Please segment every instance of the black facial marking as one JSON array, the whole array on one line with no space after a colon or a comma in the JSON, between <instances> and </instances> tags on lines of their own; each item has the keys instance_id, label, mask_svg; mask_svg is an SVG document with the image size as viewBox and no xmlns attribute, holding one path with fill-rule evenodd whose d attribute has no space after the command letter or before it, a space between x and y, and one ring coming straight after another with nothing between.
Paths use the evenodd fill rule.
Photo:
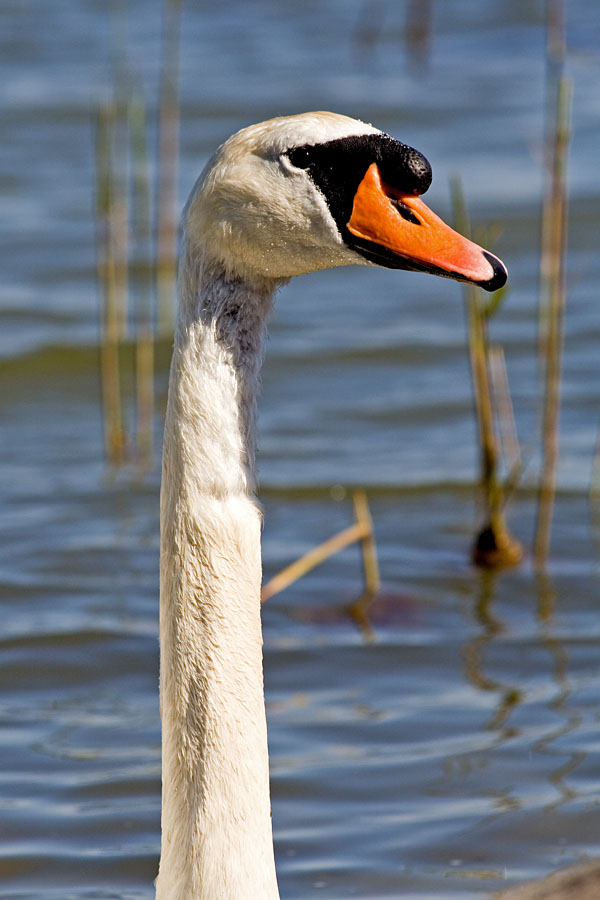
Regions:
<instances>
[{"instance_id":1,"label":"black facial marking","mask_svg":"<svg viewBox=\"0 0 600 900\"><path fill-rule=\"evenodd\" d=\"M312 180L326 198L328 206L344 240L360 252L346 226L351 216L355 193L371 164L376 163L384 181L392 187L406 194L419 195L425 192L430 185L432 176L430 165L424 156L416 150L382 133L375 133L342 138L319 144L301 146L288 151L287 155L294 166L306 169ZM383 266L390 263L379 261ZM406 217L405 212L398 210ZM412 211L406 210L412 216Z\"/></svg>"}]
</instances>

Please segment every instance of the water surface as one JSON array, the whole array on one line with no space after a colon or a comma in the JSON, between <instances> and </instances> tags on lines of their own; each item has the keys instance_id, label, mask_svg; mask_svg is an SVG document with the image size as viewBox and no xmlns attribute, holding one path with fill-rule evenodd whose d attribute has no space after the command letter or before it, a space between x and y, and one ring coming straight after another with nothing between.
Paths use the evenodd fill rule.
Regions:
<instances>
[{"instance_id":1,"label":"water surface","mask_svg":"<svg viewBox=\"0 0 600 900\"><path fill-rule=\"evenodd\" d=\"M270 735L274 829L281 894L286 898L465 900L600 852L598 541L588 497L599 405L598 212L599 64L593 0L569 3L569 70L574 80L574 131L570 169L571 213L561 458L552 555L546 579L536 579L529 562L494 579L469 566L468 548L478 521L474 490L477 461L460 287L447 281L376 269L346 269L298 279L281 292L271 326L262 400L259 462L265 511L264 562L266 576L351 521L351 505L340 486L365 485L369 492L385 589L362 632L346 611L362 590L358 551L351 548L268 604L264 612L266 686ZM110 86L111 28L105 3L32 0L5 4L0 17L0 86L5 138L0 145L2 280L0 287L0 611L0 896L22 900L151 899L159 849L160 743L157 686L158 464L140 484L129 470L110 474L103 460L98 377L98 301L95 280L92 111ZM496 249L511 269L511 291L492 329L505 348L517 422L528 462L524 485L509 511L513 530L529 546L534 522L539 392L535 359L544 60L543 4L460 0L434 6L430 50L419 59L406 43L406 3L238 1L224 4L195 3L185 10L182 52L181 202L213 148L238 127L274 115L322 107L364 118L426 153L434 168L430 204L448 216L450 174L461 173L474 219L500 225ZM160 4L132 0L119 27L152 106L158 80ZM164 404L168 351L159 353L159 401Z\"/></svg>"}]
</instances>

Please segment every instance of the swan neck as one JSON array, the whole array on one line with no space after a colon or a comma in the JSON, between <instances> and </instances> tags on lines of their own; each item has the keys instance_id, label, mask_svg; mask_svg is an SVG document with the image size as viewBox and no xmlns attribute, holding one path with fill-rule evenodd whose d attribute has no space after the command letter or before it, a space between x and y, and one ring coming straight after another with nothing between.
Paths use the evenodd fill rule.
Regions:
<instances>
[{"instance_id":1,"label":"swan neck","mask_svg":"<svg viewBox=\"0 0 600 900\"><path fill-rule=\"evenodd\" d=\"M165 432L161 497L161 709L163 740L163 785L161 862L156 886L157 900L278 900L272 841L266 721L264 702L260 608L261 563L260 550L261 515L253 496L256 484L254 469L256 405L266 317L272 304L273 285L243 283L202 264L192 265L184 252L180 283L180 308L171 370Z\"/></svg>"},{"instance_id":2,"label":"swan neck","mask_svg":"<svg viewBox=\"0 0 600 900\"><path fill-rule=\"evenodd\" d=\"M272 306L276 283L269 281L248 282L227 274L217 267L197 261L188 253L184 253L180 269L179 286L180 302L169 393L178 405L174 410L177 424L193 423L194 456L201 464L194 477L201 479L205 488L215 494L242 491L253 495L256 489L255 463L257 403L264 350L267 319Z\"/></svg>"}]
</instances>

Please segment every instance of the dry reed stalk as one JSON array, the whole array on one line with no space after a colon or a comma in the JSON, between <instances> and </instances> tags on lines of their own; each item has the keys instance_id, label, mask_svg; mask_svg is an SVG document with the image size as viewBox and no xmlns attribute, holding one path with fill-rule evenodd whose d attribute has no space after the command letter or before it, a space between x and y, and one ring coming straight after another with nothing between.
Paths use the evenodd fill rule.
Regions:
<instances>
[{"instance_id":1,"label":"dry reed stalk","mask_svg":"<svg viewBox=\"0 0 600 900\"><path fill-rule=\"evenodd\" d=\"M499 476L500 458L495 430L495 414L489 376L489 344L487 334L487 320L498 307L500 300L496 295L485 310L479 300L479 291L474 285L465 285L464 289L467 312L467 330L476 415L478 427L481 469L481 490L486 510L486 524L477 537L472 552L473 561L478 565L490 568L514 565L522 559L523 553L521 545L511 535L506 524L504 513L504 489ZM463 192L459 179L454 178L451 183L455 222L458 230L469 237L471 230Z\"/></svg>"},{"instance_id":2,"label":"dry reed stalk","mask_svg":"<svg viewBox=\"0 0 600 900\"><path fill-rule=\"evenodd\" d=\"M422 66L428 64L431 50L433 27L433 10L434 0L409 0L406 12L406 26L405 30L407 51L413 63Z\"/></svg>"},{"instance_id":3,"label":"dry reed stalk","mask_svg":"<svg viewBox=\"0 0 600 900\"><path fill-rule=\"evenodd\" d=\"M549 307L553 269L554 238L553 234L554 178L557 113L559 98L559 86L563 76L566 46L564 0L546 0L546 53L544 151L544 184L542 208L540 264L540 277L541 285L539 307L538 350L539 361L543 364L547 346L550 311Z\"/></svg>"},{"instance_id":4,"label":"dry reed stalk","mask_svg":"<svg viewBox=\"0 0 600 900\"><path fill-rule=\"evenodd\" d=\"M544 210L545 221L544 228L548 235L548 252L542 259L542 294L547 311L543 345L543 357L545 365L545 391L542 438L543 460L539 494L534 552L535 563L538 568L544 568L549 551L559 449L559 429L562 365L563 325L566 296L566 259L568 203L566 177L570 135L572 82L563 75L558 86L554 133L552 139L552 166L548 176L551 182L550 199Z\"/></svg>"},{"instance_id":5,"label":"dry reed stalk","mask_svg":"<svg viewBox=\"0 0 600 900\"><path fill-rule=\"evenodd\" d=\"M137 461L142 468L148 468L152 463L153 447L154 397L154 354L152 253L151 192L146 133L145 105L141 95L135 94L132 98L129 108L130 131L132 148L134 213L133 224L137 263L136 271L135 342L136 410L136 439Z\"/></svg>"},{"instance_id":6,"label":"dry reed stalk","mask_svg":"<svg viewBox=\"0 0 600 900\"><path fill-rule=\"evenodd\" d=\"M359 10L353 37L358 52L357 56L363 62L366 55L372 55L380 41L383 27L385 10L382 0L362 0Z\"/></svg>"},{"instance_id":7,"label":"dry reed stalk","mask_svg":"<svg viewBox=\"0 0 600 900\"><path fill-rule=\"evenodd\" d=\"M374 532L365 491L356 491L353 496L356 519L355 523L312 549L297 560L282 570L264 585L261 592L261 603L266 602L269 598L282 591L334 554L358 541L362 541L364 575L368 593L376 593L379 587L379 577L374 539Z\"/></svg>"},{"instance_id":8,"label":"dry reed stalk","mask_svg":"<svg viewBox=\"0 0 600 900\"><path fill-rule=\"evenodd\" d=\"M126 440L122 419L119 354L120 332L118 269L115 252L116 236L114 208L115 204L114 152L116 111L114 104L100 106L97 114L96 127L96 230L98 281L102 288L101 329L101 387L105 450L107 459L114 465L122 464L125 456Z\"/></svg>"},{"instance_id":9,"label":"dry reed stalk","mask_svg":"<svg viewBox=\"0 0 600 900\"><path fill-rule=\"evenodd\" d=\"M179 70L182 0L165 0L163 26L163 40L160 85L158 163L156 266L158 309L158 328L160 333L168 332L173 328L177 258L177 183L179 135Z\"/></svg>"},{"instance_id":10,"label":"dry reed stalk","mask_svg":"<svg viewBox=\"0 0 600 900\"><path fill-rule=\"evenodd\" d=\"M365 490L355 490L352 496L356 523L364 527L364 535L361 540L363 572L366 593L373 596L380 590L380 578L376 547L373 524Z\"/></svg>"},{"instance_id":11,"label":"dry reed stalk","mask_svg":"<svg viewBox=\"0 0 600 900\"><path fill-rule=\"evenodd\" d=\"M353 491L353 504L357 523L364 523L368 529L361 541L363 572L365 588L361 596L348 607L348 612L360 630L365 640L369 642L374 642L376 637L369 615L374 600L378 595L380 587L380 577L373 526L365 490Z\"/></svg>"},{"instance_id":12,"label":"dry reed stalk","mask_svg":"<svg viewBox=\"0 0 600 900\"><path fill-rule=\"evenodd\" d=\"M113 174L114 181L112 218L113 249L115 276L115 313L119 339L123 341L127 338L128 326L128 262L129 212L126 164L126 126L121 113L117 105L115 152Z\"/></svg>"},{"instance_id":13,"label":"dry reed stalk","mask_svg":"<svg viewBox=\"0 0 600 900\"><path fill-rule=\"evenodd\" d=\"M128 115L131 81L125 48L126 44L126 24L124 7L119 3L114 3L111 9L112 44L113 104L115 112L113 159L112 163L113 183L111 219L114 239L113 246L116 288L115 304L119 337L121 341L126 340L128 329L129 221L129 197L128 184L129 180Z\"/></svg>"}]
</instances>

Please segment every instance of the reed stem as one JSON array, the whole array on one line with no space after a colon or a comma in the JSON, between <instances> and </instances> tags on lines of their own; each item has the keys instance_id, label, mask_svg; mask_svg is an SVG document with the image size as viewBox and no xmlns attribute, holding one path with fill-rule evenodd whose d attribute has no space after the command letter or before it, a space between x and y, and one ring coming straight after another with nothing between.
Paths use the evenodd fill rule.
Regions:
<instances>
[{"instance_id":1,"label":"reed stem","mask_svg":"<svg viewBox=\"0 0 600 900\"><path fill-rule=\"evenodd\" d=\"M499 306L499 300L492 300L486 311L481 305L479 289L472 285L466 285L464 289L467 313L467 329L476 418L478 427L480 455L480 484L486 510L486 523L476 538L472 552L472 559L478 565L491 568L513 565L521 560L523 553L521 546L511 535L506 524L504 512L504 489L499 475L500 457L495 429L495 412L489 372L490 348L487 332L487 319ZM469 238L471 233L469 218L460 179L454 178L451 184L455 222L458 230Z\"/></svg>"},{"instance_id":2,"label":"reed stem","mask_svg":"<svg viewBox=\"0 0 600 900\"><path fill-rule=\"evenodd\" d=\"M133 224L136 255L135 312L136 433L137 462L143 468L149 468L152 462L153 449L154 397L154 353L152 253L151 193L147 146L145 108L142 96L138 94L133 96L129 109L130 131L132 144L134 213Z\"/></svg>"},{"instance_id":3,"label":"reed stem","mask_svg":"<svg viewBox=\"0 0 600 900\"><path fill-rule=\"evenodd\" d=\"M112 66L113 84L114 132L112 169L113 175L112 210L111 214L113 234L113 244L116 290L115 302L119 337L122 342L127 338L128 326L129 224L129 196L128 185L129 179L128 116L131 88L131 81L126 51L127 36L125 12L124 7L119 3L113 3L111 19L112 23Z\"/></svg>"},{"instance_id":4,"label":"reed stem","mask_svg":"<svg viewBox=\"0 0 600 900\"><path fill-rule=\"evenodd\" d=\"M119 352L120 330L118 270L116 255L114 151L116 110L114 104L100 106L97 114L96 127L96 234L98 281L102 288L100 356L101 362L101 388L105 451L108 461L116 466L122 464L125 456L126 439L122 419Z\"/></svg>"},{"instance_id":5,"label":"reed stem","mask_svg":"<svg viewBox=\"0 0 600 900\"><path fill-rule=\"evenodd\" d=\"M540 266L540 278L541 284L539 306L538 351L539 360L543 370L548 339L549 320L551 313L549 308L553 267L554 239L553 233L554 225L553 209L555 201L554 173L556 152L557 112L559 101L560 82L563 77L566 47L564 0L546 0L546 53L544 149L544 183L542 208Z\"/></svg>"},{"instance_id":6,"label":"reed stem","mask_svg":"<svg viewBox=\"0 0 600 900\"><path fill-rule=\"evenodd\" d=\"M517 434L513 407L508 380L504 351L501 346L491 345L489 349L489 356L488 363L494 407L499 430L502 455L506 462L509 474L509 480L513 482L518 479L522 470L522 463L521 452Z\"/></svg>"},{"instance_id":7,"label":"reed stem","mask_svg":"<svg viewBox=\"0 0 600 900\"><path fill-rule=\"evenodd\" d=\"M369 508L366 491L362 490L356 490L352 494L356 523L364 527L364 535L361 539L362 558L365 592L373 596L380 590L380 577L374 532L373 524Z\"/></svg>"},{"instance_id":8,"label":"reed stem","mask_svg":"<svg viewBox=\"0 0 600 900\"><path fill-rule=\"evenodd\" d=\"M174 318L177 257L177 187L179 132L179 73L182 0L165 0L164 9L162 59L160 83L158 155L156 270L158 306L158 328L160 334L172 330Z\"/></svg>"},{"instance_id":9,"label":"reed stem","mask_svg":"<svg viewBox=\"0 0 600 900\"><path fill-rule=\"evenodd\" d=\"M556 473L559 451L559 433L564 312L566 301L566 261L568 204L566 175L570 135L572 84L570 79L562 76L559 82L552 149L552 164L548 176L551 185L546 194L549 199L544 211L548 248L541 261L541 296L547 310L542 346L545 380L545 391L542 434L543 460L539 494L534 552L536 566L543 569L548 559L556 484Z\"/></svg>"}]
</instances>

